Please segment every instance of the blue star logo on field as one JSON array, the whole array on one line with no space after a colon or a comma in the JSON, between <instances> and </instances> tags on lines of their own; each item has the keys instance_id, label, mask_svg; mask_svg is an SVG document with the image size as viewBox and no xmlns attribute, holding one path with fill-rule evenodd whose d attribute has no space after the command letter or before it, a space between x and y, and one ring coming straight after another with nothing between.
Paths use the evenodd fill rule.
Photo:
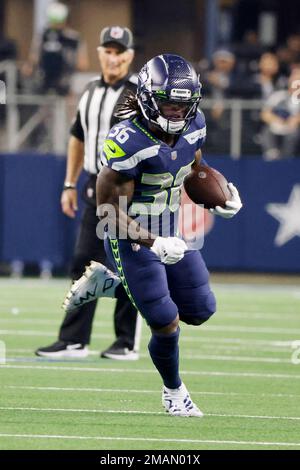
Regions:
<instances>
[{"instance_id":1,"label":"blue star logo on field","mask_svg":"<svg viewBox=\"0 0 300 470\"><path fill-rule=\"evenodd\" d=\"M270 203L266 205L266 209L269 214L273 217L279 221L280 225L277 232L274 242L275 246L281 247L292 239L297 236L300 237L300 184L296 184L293 188L290 195L289 199L287 203Z\"/></svg>"}]
</instances>

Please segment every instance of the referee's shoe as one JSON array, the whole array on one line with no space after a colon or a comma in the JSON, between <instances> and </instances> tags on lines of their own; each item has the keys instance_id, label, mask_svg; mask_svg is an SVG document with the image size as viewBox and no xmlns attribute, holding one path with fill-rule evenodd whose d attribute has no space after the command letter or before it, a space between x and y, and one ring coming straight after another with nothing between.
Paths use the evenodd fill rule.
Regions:
<instances>
[{"instance_id":1,"label":"referee's shoe","mask_svg":"<svg viewBox=\"0 0 300 470\"><path fill-rule=\"evenodd\" d=\"M37 356L49 358L72 358L70 359L79 358L85 358L89 355L89 350L87 346L83 344L64 341L58 340L50 345L45 347L38 348L35 352Z\"/></svg>"},{"instance_id":2,"label":"referee's shoe","mask_svg":"<svg viewBox=\"0 0 300 470\"><path fill-rule=\"evenodd\" d=\"M43 357L51 359L82 359L88 357L89 353L88 346L80 343L75 343L58 340L50 345L45 347L38 348L34 353L38 356ZM131 361L139 359L139 354L135 351L128 348L121 344L117 341L104 351L100 355L101 358Z\"/></svg>"},{"instance_id":3,"label":"referee's shoe","mask_svg":"<svg viewBox=\"0 0 300 470\"><path fill-rule=\"evenodd\" d=\"M137 351L129 349L128 347L124 346L124 344L120 343L120 340L116 340L110 347L105 350L101 352L100 357L103 358L108 359L132 361L137 360L139 359L139 355Z\"/></svg>"}]
</instances>

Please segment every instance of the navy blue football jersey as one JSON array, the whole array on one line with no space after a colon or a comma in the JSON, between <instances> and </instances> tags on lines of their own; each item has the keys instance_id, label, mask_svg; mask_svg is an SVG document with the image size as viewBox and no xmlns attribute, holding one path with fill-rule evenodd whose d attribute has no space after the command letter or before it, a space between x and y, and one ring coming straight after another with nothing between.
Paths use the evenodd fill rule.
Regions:
<instances>
[{"instance_id":1,"label":"navy blue football jersey","mask_svg":"<svg viewBox=\"0 0 300 470\"><path fill-rule=\"evenodd\" d=\"M196 117L185 132L180 135L175 145L171 147L155 137L144 123L142 119L137 117L133 119L123 121L112 128L104 143L101 158L102 164L133 179L135 183L134 195L127 211L131 217L138 218L139 223L154 234L164 236L172 236L176 233L177 227L176 221L180 204L180 191L185 177L190 171L195 158L195 152L202 147L206 134L206 128L204 114L199 110ZM149 218L151 218L151 227L149 227Z\"/></svg>"}]
</instances>

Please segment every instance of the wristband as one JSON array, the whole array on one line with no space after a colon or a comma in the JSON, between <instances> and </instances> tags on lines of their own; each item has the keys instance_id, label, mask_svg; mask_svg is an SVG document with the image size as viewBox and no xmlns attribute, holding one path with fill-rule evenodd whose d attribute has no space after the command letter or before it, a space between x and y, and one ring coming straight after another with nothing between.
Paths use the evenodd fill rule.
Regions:
<instances>
[{"instance_id":1,"label":"wristband","mask_svg":"<svg viewBox=\"0 0 300 470\"><path fill-rule=\"evenodd\" d=\"M72 183L66 182L65 181L63 188L64 192L66 190L76 190L76 185Z\"/></svg>"}]
</instances>

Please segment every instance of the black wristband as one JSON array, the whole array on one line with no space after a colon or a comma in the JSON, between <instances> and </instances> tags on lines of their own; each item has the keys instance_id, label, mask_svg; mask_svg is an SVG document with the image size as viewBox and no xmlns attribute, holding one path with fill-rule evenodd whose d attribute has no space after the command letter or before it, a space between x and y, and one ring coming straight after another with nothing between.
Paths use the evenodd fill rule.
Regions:
<instances>
[{"instance_id":1,"label":"black wristband","mask_svg":"<svg viewBox=\"0 0 300 470\"><path fill-rule=\"evenodd\" d=\"M68 190L76 190L76 185L74 184L69 183L65 183L63 187L63 191Z\"/></svg>"}]
</instances>

